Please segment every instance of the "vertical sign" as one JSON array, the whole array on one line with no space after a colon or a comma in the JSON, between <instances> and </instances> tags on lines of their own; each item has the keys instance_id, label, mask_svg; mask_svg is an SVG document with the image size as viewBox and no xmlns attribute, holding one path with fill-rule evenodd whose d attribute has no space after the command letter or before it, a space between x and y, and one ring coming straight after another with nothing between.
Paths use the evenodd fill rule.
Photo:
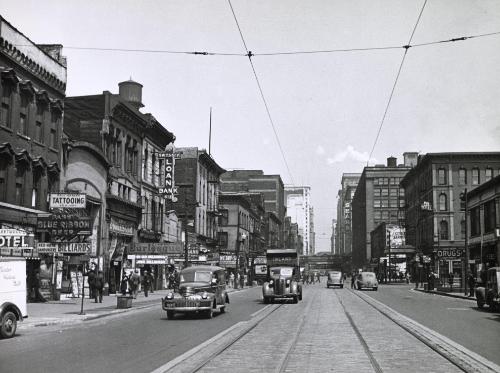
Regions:
<instances>
[{"instance_id":1,"label":"vertical sign","mask_svg":"<svg viewBox=\"0 0 500 373\"><path fill-rule=\"evenodd\" d=\"M171 200L177 193L177 189L174 182L174 175L175 159L173 151L169 150L159 154L159 158L164 159L165 175L163 185L164 186L159 188L159 193L164 195L166 199Z\"/></svg>"}]
</instances>

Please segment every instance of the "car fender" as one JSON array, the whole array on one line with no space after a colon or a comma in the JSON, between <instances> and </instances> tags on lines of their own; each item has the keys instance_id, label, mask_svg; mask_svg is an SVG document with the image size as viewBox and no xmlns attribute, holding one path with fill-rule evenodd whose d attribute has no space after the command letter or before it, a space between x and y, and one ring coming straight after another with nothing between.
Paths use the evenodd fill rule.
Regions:
<instances>
[{"instance_id":1,"label":"car fender","mask_svg":"<svg viewBox=\"0 0 500 373\"><path fill-rule=\"evenodd\" d=\"M268 282L265 282L262 287L262 292L264 297L265 296L273 294L273 290Z\"/></svg>"},{"instance_id":2,"label":"car fender","mask_svg":"<svg viewBox=\"0 0 500 373\"><path fill-rule=\"evenodd\" d=\"M475 291L476 293L476 299L481 302L484 303L485 301L485 288L483 287L477 287Z\"/></svg>"},{"instance_id":3,"label":"car fender","mask_svg":"<svg viewBox=\"0 0 500 373\"><path fill-rule=\"evenodd\" d=\"M297 282L293 281L290 286L290 292L293 294L298 294L298 286Z\"/></svg>"},{"instance_id":4,"label":"car fender","mask_svg":"<svg viewBox=\"0 0 500 373\"><path fill-rule=\"evenodd\" d=\"M6 302L1 305L0 306L0 315L3 315L4 313L9 311L14 313L15 314L18 321L22 321L23 320L23 316L19 308L13 303L9 302Z\"/></svg>"}]
</instances>

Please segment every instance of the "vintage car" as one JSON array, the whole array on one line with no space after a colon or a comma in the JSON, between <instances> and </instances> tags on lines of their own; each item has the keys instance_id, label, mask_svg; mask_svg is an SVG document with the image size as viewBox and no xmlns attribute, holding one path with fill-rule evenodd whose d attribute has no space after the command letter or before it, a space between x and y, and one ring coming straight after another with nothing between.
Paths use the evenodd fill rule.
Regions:
<instances>
[{"instance_id":1,"label":"vintage car","mask_svg":"<svg viewBox=\"0 0 500 373\"><path fill-rule=\"evenodd\" d=\"M356 275L355 283L355 287L356 289L361 290L365 288L370 288L375 291L379 290L378 289L378 282L376 276L374 272L362 272Z\"/></svg>"},{"instance_id":2,"label":"vintage car","mask_svg":"<svg viewBox=\"0 0 500 373\"><path fill-rule=\"evenodd\" d=\"M212 318L215 310L224 313L229 302L229 298L226 291L225 272L224 268L213 266L194 266L183 269L179 275L179 282L178 291L170 291L162 301L162 307L166 312L168 319L173 319L176 313L203 313L208 318Z\"/></svg>"},{"instance_id":3,"label":"vintage car","mask_svg":"<svg viewBox=\"0 0 500 373\"><path fill-rule=\"evenodd\" d=\"M500 293L499 289L500 279L500 267L493 267L487 270L486 283L481 286L476 288L476 296L477 304L478 308L483 308L484 304L487 304L491 310L498 309L500 305Z\"/></svg>"},{"instance_id":4,"label":"vintage car","mask_svg":"<svg viewBox=\"0 0 500 373\"><path fill-rule=\"evenodd\" d=\"M327 274L327 288L332 287L339 286L337 287L343 288L343 275L341 271L328 271Z\"/></svg>"},{"instance_id":5,"label":"vintage car","mask_svg":"<svg viewBox=\"0 0 500 373\"><path fill-rule=\"evenodd\" d=\"M294 267L286 266L269 267L269 280L263 284L262 290L264 303L271 303L276 299L292 299L293 303L298 303L299 300L302 300L302 287L298 280L298 273L296 273L299 269Z\"/></svg>"}]
</instances>

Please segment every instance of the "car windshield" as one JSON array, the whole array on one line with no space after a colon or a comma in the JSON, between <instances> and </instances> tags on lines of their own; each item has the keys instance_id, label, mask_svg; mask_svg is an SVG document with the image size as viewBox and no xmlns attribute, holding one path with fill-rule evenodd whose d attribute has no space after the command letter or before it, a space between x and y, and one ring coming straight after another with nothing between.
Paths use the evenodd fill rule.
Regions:
<instances>
[{"instance_id":1,"label":"car windshield","mask_svg":"<svg viewBox=\"0 0 500 373\"><path fill-rule=\"evenodd\" d=\"M181 283L188 282L210 282L212 277L212 273L208 271L197 271L193 272L181 273L180 277L180 281Z\"/></svg>"},{"instance_id":2,"label":"car windshield","mask_svg":"<svg viewBox=\"0 0 500 373\"><path fill-rule=\"evenodd\" d=\"M272 267L270 270L270 272L273 277L282 276L292 276L293 272L293 268L289 267Z\"/></svg>"},{"instance_id":3,"label":"car windshield","mask_svg":"<svg viewBox=\"0 0 500 373\"><path fill-rule=\"evenodd\" d=\"M329 277L332 278L339 278L341 277L341 273L339 272L329 272Z\"/></svg>"},{"instance_id":4,"label":"car windshield","mask_svg":"<svg viewBox=\"0 0 500 373\"><path fill-rule=\"evenodd\" d=\"M368 272L367 273L363 273L362 276L367 279L371 279L375 278L375 277L374 273Z\"/></svg>"}]
</instances>

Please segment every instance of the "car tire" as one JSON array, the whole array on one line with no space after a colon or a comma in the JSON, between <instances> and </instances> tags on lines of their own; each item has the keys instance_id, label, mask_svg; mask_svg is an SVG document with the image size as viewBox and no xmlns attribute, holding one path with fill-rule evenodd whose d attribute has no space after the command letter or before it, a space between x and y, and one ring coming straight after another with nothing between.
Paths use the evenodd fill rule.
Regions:
<instances>
[{"instance_id":1,"label":"car tire","mask_svg":"<svg viewBox=\"0 0 500 373\"><path fill-rule=\"evenodd\" d=\"M263 297L263 300L264 304L269 304L269 298L267 297Z\"/></svg>"},{"instance_id":2,"label":"car tire","mask_svg":"<svg viewBox=\"0 0 500 373\"><path fill-rule=\"evenodd\" d=\"M330 285L327 284L327 288L330 288Z\"/></svg>"},{"instance_id":3,"label":"car tire","mask_svg":"<svg viewBox=\"0 0 500 373\"><path fill-rule=\"evenodd\" d=\"M484 308L484 304L486 303L478 301L477 302L477 306L479 309L483 309Z\"/></svg>"},{"instance_id":4,"label":"car tire","mask_svg":"<svg viewBox=\"0 0 500 373\"><path fill-rule=\"evenodd\" d=\"M343 284L339 286L341 287L340 288L342 289L343 288Z\"/></svg>"},{"instance_id":5,"label":"car tire","mask_svg":"<svg viewBox=\"0 0 500 373\"><path fill-rule=\"evenodd\" d=\"M221 308L220 306L220 313L225 313L226 311L226 307L224 304Z\"/></svg>"},{"instance_id":6,"label":"car tire","mask_svg":"<svg viewBox=\"0 0 500 373\"><path fill-rule=\"evenodd\" d=\"M298 296L299 301L302 301L302 292L300 292Z\"/></svg>"},{"instance_id":7,"label":"car tire","mask_svg":"<svg viewBox=\"0 0 500 373\"><path fill-rule=\"evenodd\" d=\"M7 311L2 317L1 321L0 334L2 338L11 338L14 336L17 329L17 320L16 316L13 312Z\"/></svg>"},{"instance_id":8,"label":"car tire","mask_svg":"<svg viewBox=\"0 0 500 373\"><path fill-rule=\"evenodd\" d=\"M296 304L298 303L298 295L295 295L293 298L293 303Z\"/></svg>"},{"instance_id":9,"label":"car tire","mask_svg":"<svg viewBox=\"0 0 500 373\"><path fill-rule=\"evenodd\" d=\"M378 287L374 287L373 290L374 291L378 291Z\"/></svg>"},{"instance_id":10,"label":"car tire","mask_svg":"<svg viewBox=\"0 0 500 373\"><path fill-rule=\"evenodd\" d=\"M206 311L206 318L211 319L213 318L213 308L210 308L210 309Z\"/></svg>"},{"instance_id":11,"label":"car tire","mask_svg":"<svg viewBox=\"0 0 500 373\"><path fill-rule=\"evenodd\" d=\"M168 310L167 312L166 310L167 318L168 319L170 320L174 319L174 315L175 315L174 311L170 310Z\"/></svg>"}]
</instances>

